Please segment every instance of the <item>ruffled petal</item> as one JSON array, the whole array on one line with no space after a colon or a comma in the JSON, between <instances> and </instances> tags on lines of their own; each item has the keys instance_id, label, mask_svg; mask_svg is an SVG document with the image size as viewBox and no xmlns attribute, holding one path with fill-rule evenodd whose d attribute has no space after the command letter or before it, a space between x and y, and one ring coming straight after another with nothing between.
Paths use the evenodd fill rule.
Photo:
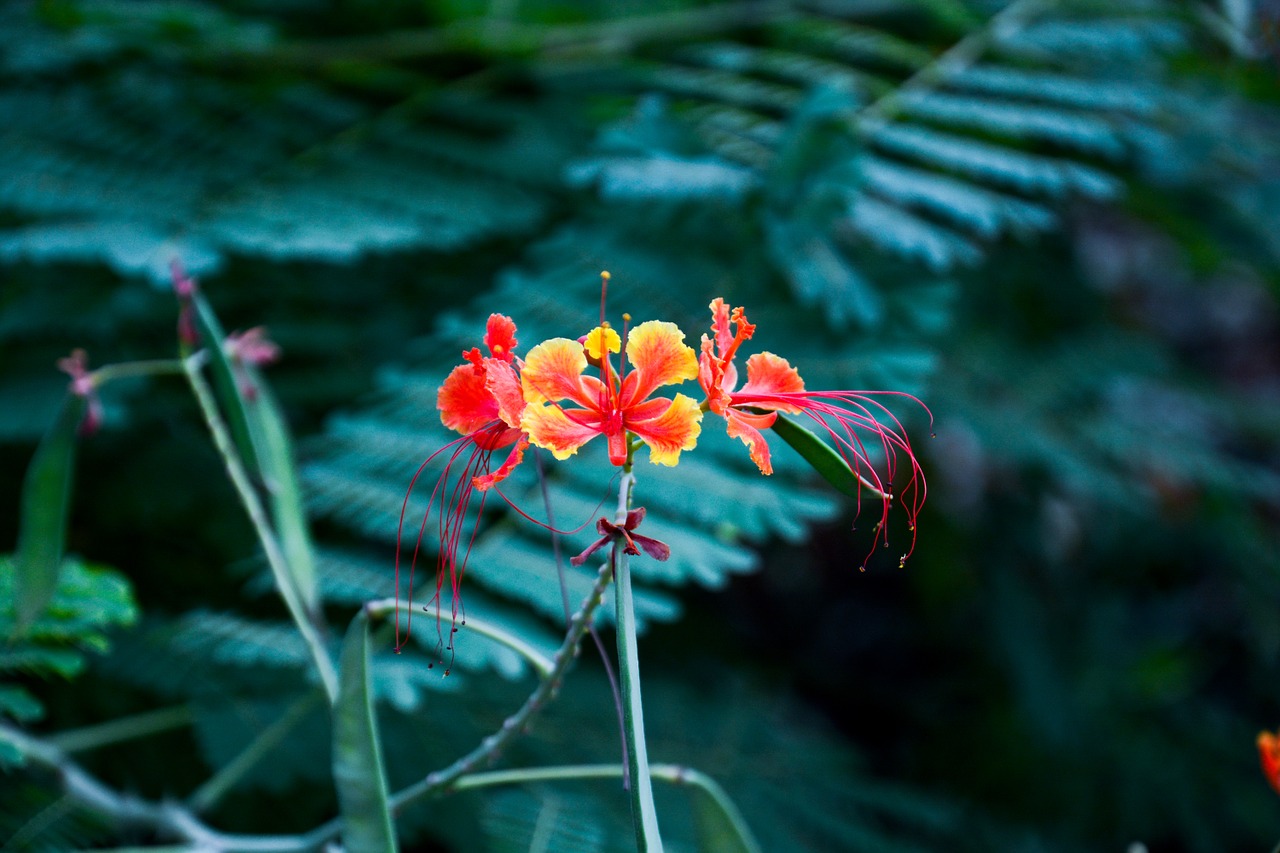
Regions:
<instances>
[{"instance_id":1,"label":"ruffled petal","mask_svg":"<svg viewBox=\"0 0 1280 853\"><path fill-rule=\"evenodd\" d=\"M529 403L557 402L568 398L588 408L596 408L596 400L587 398L583 388L581 376L587 365L582 345L576 341L564 338L553 338L537 345L528 353L521 371L522 386L524 399Z\"/></svg>"},{"instance_id":2,"label":"ruffled petal","mask_svg":"<svg viewBox=\"0 0 1280 853\"><path fill-rule=\"evenodd\" d=\"M678 464L680 451L694 449L701 429L700 422L703 414L697 402L684 394L677 394L668 407L656 417L639 421L628 420L627 428L643 440L650 448L650 458L653 463L671 466Z\"/></svg>"},{"instance_id":3,"label":"ruffled petal","mask_svg":"<svg viewBox=\"0 0 1280 853\"><path fill-rule=\"evenodd\" d=\"M600 360L605 352L617 353L621 351L621 340L617 332L606 325L595 328L587 335L583 343L584 348L591 359Z\"/></svg>"},{"instance_id":4,"label":"ruffled petal","mask_svg":"<svg viewBox=\"0 0 1280 853\"><path fill-rule=\"evenodd\" d=\"M454 368L437 392L437 404L444 425L465 435L473 432L497 419L499 415L498 403L486 387L485 373L468 363Z\"/></svg>"},{"instance_id":5,"label":"ruffled petal","mask_svg":"<svg viewBox=\"0 0 1280 853\"><path fill-rule=\"evenodd\" d=\"M683 343L684 335L674 323L662 321L648 321L633 328L628 335L626 355L633 369L627 374L620 397L622 408L627 408L645 399L659 386L678 383L698 377L698 360L693 350Z\"/></svg>"},{"instance_id":6,"label":"ruffled petal","mask_svg":"<svg viewBox=\"0 0 1280 853\"><path fill-rule=\"evenodd\" d=\"M565 410L555 405L529 405L525 410L521 423L522 428L528 435L530 442L537 446L551 451L556 459L563 460L573 455L581 446L602 432L598 416L591 412L580 410Z\"/></svg>"},{"instance_id":7,"label":"ruffled petal","mask_svg":"<svg viewBox=\"0 0 1280 853\"><path fill-rule=\"evenodd\" d=\"M746 413L733 409L728 409L725 413L727 434L732 438L739 438L746 444L751 458L757 465L762 474L768 475L772 474L770 450L761 430L771 427L778 417L776 412L757 414Z\"/></svg>"},{"instance_id":8,"label":"ruffled petal","mask_svg":"<svg viewBox=\"0 0 1280 853\"><path fill-rule=\"evenodd\" d=\"M701 347L702 353L699 359L699 382L707 398L709 410L722 415L731 404L730 392L736 383L737 372L732 362L727 362L715 356L714 351L715 343L703 334Z\"/></svg>"},{"instance_id":9,"label":"ruffled petal","mask_svg":"<svg viewBox=\"0 0 1280 853\"><path fill-rule=\"evenodd\" d=\"M799 413L801 408L783 398L767 399L775 395L800 393L804 392L804 383L798 372L786 359L768 352L751 355L747 362L748 381L739 391L731 395L733 403L794 413Z\"/></svg>"},{"instance_id":10,"label":"ruffled petal","mask_svg":"<svg viewBox=\"0 0 1280 853\"><path fill-rule=\"evenodd\" d=\"M529 444L528 437L520 435L505 461L497 470L487 474L474 477L472 481L475 488L481 491L487 491L495 485L508 477L512 470L521 463L525 451Z\"/></svg>"},{"instance_id":11,"label":"ruffled petal","mask_svg":"<svg viewBox=\"0 0 1280 853\"><path fill-rule=\"evenodd\" d=\"M513 320L507 316L495 313L488 318L483 341L490 351L493 357L506 362L511 362L518 342L515 336L516 326Z\"/></svg>"},{"instance_id":12,"label":"ruffled petal","mask_svg":"<svg viewBox=\"0 0 1280 853\"><path fill-rule=\"evenodd\" d=\"M514 429L519 429L522 416L526 405L523 395L520 377L516 373L510 363L495 357L484 360L485 376L485 387L497 403L498 415L506 425Z\"/></svg>"}]
</instances>

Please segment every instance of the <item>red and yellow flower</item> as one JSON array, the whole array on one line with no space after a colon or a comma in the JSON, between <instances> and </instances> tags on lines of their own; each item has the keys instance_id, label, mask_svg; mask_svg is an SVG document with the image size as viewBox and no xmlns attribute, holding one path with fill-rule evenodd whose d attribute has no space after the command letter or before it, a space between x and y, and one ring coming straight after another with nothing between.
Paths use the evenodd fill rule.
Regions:
<instances>
[{"instance_id":1,"label":"red and yellow flower","mask_svg":"<svg viewBox=\"0 0 1280 853\"><path fill-rule=\"evenodd\" d=\"M698 379L707 396L706 407L725 418L728 436L741 439L761 472L767 475L773 471L769 447L761 431L774 425L781 413L805 416L829 435L836 451L862 486L881 499L882 510L876 533L876 543L884 535L894 491L893 482L900 454L905 455L909 469L902 493L907 509L909 526L913 534L911 547L900 558L904 562L914 548L915 521L926 495L925 478L901 423L876 398L884 395L903 396L919 404L915 397L897 392L853 391L807 391L798 372L786 359L766 351L749 356L746 363L747 383L737 388L739 376L735 361L740 346L754 335L756 326L748 321L743 308L731 308L719 297L708 305L712 312L711 336L703 334ZM872 435L886 473L881 476L861 436Z\"/></svg>"},{"instance_id":2,"label":"red and yellow flower","mask_svg":"<svg viewBox=\"0 0 1280 853\"><path fill-rule=\"evenodd\" d=\"M630 330L624 355L632 370L615 374L610 363L610 354L621 352L621 339L615 331L602 323L581 341L553 337L530 350L520 371L525 407L520 424L532 444L550 450L556 458L564 461L595 436L605 436L612 465L625 465L630 459L629 434L637 437L649 446L651 462L669 466L677 464L681 451L693 449L699 434L702 412L697 402L681 393L671 399L650 397L658 388L696 378L699 366L693 350L683 343L684 335L672 322L648 321ZM584 375L590 360L600 365L600 377Z\"/></svg>"}]
</instances>

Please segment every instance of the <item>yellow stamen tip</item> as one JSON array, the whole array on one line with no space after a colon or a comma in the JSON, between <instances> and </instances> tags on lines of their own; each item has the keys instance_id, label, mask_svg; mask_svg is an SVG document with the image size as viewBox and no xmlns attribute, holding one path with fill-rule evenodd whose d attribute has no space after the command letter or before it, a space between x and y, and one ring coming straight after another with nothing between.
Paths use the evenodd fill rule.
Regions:
<instances>
[{"instance_id":1,"label":"yellow stamen tip","mask_svg":"<svg viewBox=\"0 0 1280 853\"><path fill-rule=\"evenodd\" d=\"M622 316L624 322L630 322L632 318L630 314L625 312Z\"/></svg>"},{"instance_id":2,"label":"yellow stamen tip","mask_svg":"<svg viewBox=\"0 0 1280 853\"><path fill-rule=\"evenodd\" d=\"M611 274L607 271L601 271L600 276L603 280L607 281L611 278Z\"/></svg>"}]
</instances>

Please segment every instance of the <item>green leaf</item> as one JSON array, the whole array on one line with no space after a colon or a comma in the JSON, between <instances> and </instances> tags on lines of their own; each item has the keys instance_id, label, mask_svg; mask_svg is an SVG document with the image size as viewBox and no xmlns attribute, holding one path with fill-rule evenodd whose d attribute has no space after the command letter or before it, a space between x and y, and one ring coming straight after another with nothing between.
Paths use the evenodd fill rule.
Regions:
<instances>
[{"instance_id":1,"label":"green leaf","mask_svg":"<svg viewBox=\"0 0 1280 853\"><path fill-rule=\"evenodd\" d=\"M235 446L247 470L256 477L261 475L258 449L251 428L245 401L239 387L234 367L224 349L225 333L213 309L197 289L192 298L193 302L196 327L208 356L213 388L224 413Z\"/></svg>"},{"instance_id":2,"label":"green leaf","mask_svg":"<svg viewBox=\"0 0 1280 853\"><path fill-rule=\"evenodd\" d=\"M807 428L779 414L772 428L776 434L795 450L825 479L839 491L853 498L859 498L865 489L849 466L836 450Z\"/></svg>"},{"instance_id":3,"label":"green leaf","mask_svg":"<svg viewBox=\"0 0 1280 853\"><path fill-rule=\"evenodd\" d=\"M56 589L64 550L76 445L76 434L85 412L86 399L78 395L68 395L53 425L43 438L28 469L23 489L20 528L15 564L15 587L16 617L13 636L21 636L46 609Z\"/></svg>"},{"instance_id":4,"label":"green leaf","mask_svg":"<svg viewBox=\"0 0 1280 853\"><path fill-rule=\"evenodd\" d=\"M312 545L307 529L290 436L278 402L266 384L251 366L234 364L224 347L226 335L211 306L198 290L193 296L197 328L210 358L209 366L214 390L230 431L233 442L246 468L259 484L264 485L270 498L273 525L286 559L291 580L308 614L316 614L319 607Z\"/></svg>"},{"instance_id":5,"label":"green leaf","mask_svg":"<svg viewBox=\"0 0 1280 853\"><path fill-rule=\"evenodd\" d=\"M244 402L251 437L258 453L262 476L270 497L272 517L291 577L308 612L315 615L320 608L313 546L308 530L291 437L279 402L266 384L253 368L246 368L247 374L255 389L254 398Z\"/></svg>"},{"instance_id":6,"label":"green leaf","mask_svg":"<svg viewBox=\"0 0 1280 853\"><path fill-rule=\"evenodd\" d=\"M8 716L20 723L28 723L38 720L44 716L44 709L40 702L24 689L13 685L0 684L0 715Z\"/></svg>"},{"instance_id":7,"label":"green leaf","mask_svg":"<svg viewBox=\"0 0 1280 853\"><path fill-rule=\"evenodd\" d=\"M353 620L343 644L340 661L339 692L334 711L333 749L334 779L345 824L344 838L347 849L353 853L381 853L398 849L389 807L387 785L374 710L370 671L368 617L361 611Z\"/></svg>"}]
</instances>

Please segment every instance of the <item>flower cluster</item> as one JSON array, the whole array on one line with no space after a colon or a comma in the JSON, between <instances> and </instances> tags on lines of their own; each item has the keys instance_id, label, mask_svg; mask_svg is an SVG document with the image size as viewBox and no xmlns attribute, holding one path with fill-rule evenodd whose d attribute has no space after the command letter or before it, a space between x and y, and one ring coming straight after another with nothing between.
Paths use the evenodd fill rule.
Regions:
<instances>
[{"instance_id":1,"label":"flower cluster","mask_svg":"<svg viewBox=\"0 0 1280 853\"><path fill-rule=\"evenodd\" d=\"M765 351L745 358L745 382L740 385L739 350L756 332L743 310L717 298L711 302L710 334L702 334L699 353L685 343L685 334L673 323L651 319L627 330L627 314L621 335L604 320L578 339L556 337L537 344L522 358L517 355L516 323L500 313L489 316L483 341L487 355L477 347L463 353L464 362L452 370L438 391L437 402L443 423L463 436L435 453L423 466L444 455L444 471L433 490L418 541L438 500L437 604L447 576L456 595L466 560L464 520L474 494L484 497L521 463L529 445L548 450L557 460L566 460L599 435L604 438L611 464L630 469L636 449L647 445L651 462L672 467L696 445L706 412L723 418L728 436L740 439L762 475L774 472L766 431L786 415L799 417L824 432L861 496L862 489L882 502L873 548L881 541L894 495L892 479L900 456L910 464L903 498L914 543L915 520L925 497L924 478L902 425L877 398L898 392L809 391L796 369L785 358ZM627 544L648 539L630 532L643 516L642 512L624 528L607 523L595 548L612 539L626 539ZM680 393L662 397L659 389L697 379L702 401ZM663 546L644 549L652 555L663 553Z\"/></svg>"}]
</instances>

